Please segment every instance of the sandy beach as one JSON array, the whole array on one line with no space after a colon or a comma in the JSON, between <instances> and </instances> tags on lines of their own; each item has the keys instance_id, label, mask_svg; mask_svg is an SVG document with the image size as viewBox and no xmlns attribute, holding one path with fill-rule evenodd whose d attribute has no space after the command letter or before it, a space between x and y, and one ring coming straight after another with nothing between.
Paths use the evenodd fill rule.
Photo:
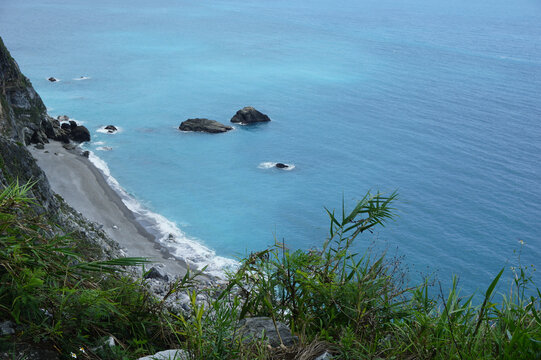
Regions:
<instances>
[{"instance_id":1,"label":"sandy beach","mask_svg":"<svg viewBox=\"0 0 541 360\"><path fill-rule=\"evenodd\" d=\"M108 185L100 171L86 158L79 154L79 150L70 151L63 148L61 143L53 141L45 146L45 150L39 150L31 146L28 148L46 175L53 190L65 199L67 203L90 220L103 225L104 231L126 251L127 256L145 257L152 261L165 266L164 270L171 275L184 275L186 271L186 265L182 262L173 258L157 244L154 237L140 224L136 220L133 213L127 208L118 194Z\"/></svg>"}]
</instances>

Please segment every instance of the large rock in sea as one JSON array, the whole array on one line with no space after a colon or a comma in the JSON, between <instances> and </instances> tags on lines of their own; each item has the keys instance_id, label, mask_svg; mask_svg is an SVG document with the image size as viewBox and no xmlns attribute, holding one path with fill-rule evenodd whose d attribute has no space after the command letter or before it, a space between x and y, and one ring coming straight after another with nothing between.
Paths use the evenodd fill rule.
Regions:
<instances>
[{"instance_id":1,"label":"large rock in sea","mask_svg":"<svg viewBox=\"0 0 541 360\"><path fill-rule=\"evenodd\" d=\"M185 121L180 124L179 129L183 131L191 131L213 133L222 133L234 129L230 126L225 125L214 120L210 120L205 118L195 118L193 119L189 119Z\"/></svg>"},{"instance_id":2,"label":"large rock in sea","mask_svg":"<svg viewBox=\"0 0 541 360\"><path fill-rule=\"evenodd\" d=\"M238 111L231 119L231 123L249 124L261 122L268 122L272 120L266 115L260 112L252 107L245 107Z\"/></svg>"}]
</instances>

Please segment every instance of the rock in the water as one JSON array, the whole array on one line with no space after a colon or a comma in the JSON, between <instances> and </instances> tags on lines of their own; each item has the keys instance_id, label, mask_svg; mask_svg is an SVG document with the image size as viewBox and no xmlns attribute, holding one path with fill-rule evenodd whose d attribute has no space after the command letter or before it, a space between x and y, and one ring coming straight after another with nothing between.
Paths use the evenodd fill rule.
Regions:
<instances>
[{"instance_id":1,"label":"rock in the water","mask_svg":"<svg viewBox=\"0 0 541 360\"><path fill-rule=\"evenodd\" d=\"M107 133L112 133L117 131L118 129L113 125L108 125L103 128L109 132Z\"/></svg>"},{"instance_id":2,"label":"rock in the water","mask_svg":"<svg viewBox=\"0 0 541 360\"><path fill-rule=\"evenodd\" d=\"M48 81L52 82L56 82L59 80L53 77L49 77L48 80Z\"/></svg>"},{"instance_id":3,"label":"rock in the water","mask_svg":"<svg viewBox=\"0 0 541 360\"><path fill-rule=\"evenodd\" d=\"M150 279L156 279L160 280L169 281L169 276L164 272L162 270L155 267L153 267L146 273L145 278Z\"/></svg>"},{"instance_id":4,"label":"rock in the water","mask_svg":"<svg viewBox=\"0 0 541 360\"><path fill-rule=\"evenodd\" d=\"M289 166L289 165L282 163L277 163L276 162L275 167L282 169L284 168L288 168Z\"/></svg>"},{"instance_id":5,"label":"rock in the water","mask_svg":"<svg viewBox=\"0 0 541 360\"><path fill-rule=\"evenodd\" d=\"M70 129L72 130L73 129L76 127L77 127L77 123L73 120L69 120Z\"/></svg>"},{"instance_id":6,"label":"rock in the water","mask_svg":"<svg viewBox=\"0 0 541 360\"><path fill-rule=\"evenodd\" d=\"M210 120L205 118L195 118L193 119L189 119L185 121L180 124L179 129L183 131L191 131L213 133L221 133L234 129L230 126L225 125L214 120Z\"/></svg>"},{"instance_id":7,"label":"rock in the water","mask_svg":"<svg viewBox=\"0 0 541 360\"><path fill-rule=\"evenodd\" d=\"M89 151L85 151L80 154L84 157L89 158L90 151L89 153Z\"/></svg>"},{"instance_id":8,"label":"rock in the water","mask_svg":"<svg viewBox=\"0 0 541 360\"><path fill-rule=\"evenodd\" d=\"M245 107L240 110L232 117L231 122L235 123L246 124L250 124L260 122L267 122L272 120L268 116L260 112L252 107Z\"/></svg>"},{"instance_id":9,"label":"rock in the water","mask_svg":"<svg viewBox=\"0 0 541 360\"><path fill-rule=\"evenodd\" d=\"M138 359L139 360L188 360L189 358L188 354L186 351L182 350L177 350L173 349L171 350L167 350L159 352L153 355L146 356Z\"/></svg>"},{"instance_id":10,"label":"rock in the water","mask_svg":"<svg viewBox=\"0 0 541 360\"><path fill-rule=\"evenodd\" d=\"M292 335L290 329L284 324L280 322L276 322L276 328L272 319L267 317L255 317L253 318L247 318L239 321L239 330L243 337L247 338L248 342L251 339L262 339L262 335L266 338L269 344L273 347L279 346L281 344L280 339L281 338L285 346L293 346L298 340L296 336ZM278 329L278 332L275 330Z\"/></svg>"},{"instance_id":11,"label":"rock in the water","mask_svg":"<svg viewBox=\"0 0 541 360\"><path fill-rule=\"evenodd\" d=\"M70 137L73 140L77 142L83 142L90 141L90 133L89 131L86 127L79 125L77 126L71 130Z\"/></svg>"}]
</instances>

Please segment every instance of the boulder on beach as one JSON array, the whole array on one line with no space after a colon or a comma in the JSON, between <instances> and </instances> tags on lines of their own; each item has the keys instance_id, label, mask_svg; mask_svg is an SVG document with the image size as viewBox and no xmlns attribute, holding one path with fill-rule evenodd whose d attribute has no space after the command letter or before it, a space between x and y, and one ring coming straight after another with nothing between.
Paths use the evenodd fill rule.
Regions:
<instances>
[{"instance_id":1,"label":"boulder on beach","mask_svg":"<svg viewBox=\"0 0 541 360\"><path fill-rule=\"evenodd\" d=\"M191 131L213 133L222 133L234 129L230 126L228 126L218 122L218 121L206 119L207 118L195 118L193 119L188 119L180 124L179 129L183 131Z\"/></svg>"},{"instance_id":2,"label":"boulder on beach","mask_svg":"<svg viewBox=\"0 0 541 360\"><path fill-rule=\"evenodd\" d=\"M71 128L70 137L73 141L79 142L83 142L90 141L90 133L89 131L86 127L79 125L72 129Z\"/></svg>"},{"instance_id":3,"label":"boulder on beach","mask_svg":"<svg viewBox=\"0 0 541 360\"><path fill-rule=\"evenodd\" d=\"M272 120L266 115L260 112L253 107L249 106L250 107L245 107L237 112L231 119L231 123L249 124L261 122L268 122Z\"/></svg>"}]
</instances>

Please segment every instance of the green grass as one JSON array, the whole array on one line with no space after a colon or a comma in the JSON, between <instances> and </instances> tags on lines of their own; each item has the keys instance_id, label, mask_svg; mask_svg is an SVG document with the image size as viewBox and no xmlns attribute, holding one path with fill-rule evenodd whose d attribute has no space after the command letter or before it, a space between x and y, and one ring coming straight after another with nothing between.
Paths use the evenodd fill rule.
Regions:
<instances>
[{"instance_id":1,"label":"green grass","mask_svg":"<svg viewBox=\"0 0 541 360\"><path fill-rule=\"evenodd\" d=\"M428 281L415 285L404 285L400 264L384 255L374 255L369 251L359 254L355 253L353 244L377 226L382 226L392 219L396 195L368 194L347 213L344 205L339 215L329 210L329 235L319 249L290 251L284 244L276 243L274 247L246 256L224 286L206 288L194 285L191 273L174 283L168 293L187 292L191 304L189 312L171 312L145 290L145 281L129 279L121 273L122 266L142 264L142 259L120 259L105 261L89 261L77 252L74 239L51 235L51 224L29 211L28 187L15 184L0 193L0 320L11 320L19 325L16 335L0 338L0 348L9 349L28 344L53 349L66 358L73 352L78 358L99 359L132 359L169 348L180 348L188 350L192 359L312 359L327 349L337 359L541 359L540 292L529 275L531 270L521 266L501 270L487 286L481 301L476 304L474 295L462 296L456 277L450 290L429 289ZM288 325L299 340L296 346L271 348L261 341L246 341L239 331L238 320L251 316L265 316ZM512 274L512 283L504 294L500 283L506 271ZM119 345L112 348L100 345L111 335ZM206 295L207 301L198 301L198 295Z\"/></svg>"}]
</instances>

